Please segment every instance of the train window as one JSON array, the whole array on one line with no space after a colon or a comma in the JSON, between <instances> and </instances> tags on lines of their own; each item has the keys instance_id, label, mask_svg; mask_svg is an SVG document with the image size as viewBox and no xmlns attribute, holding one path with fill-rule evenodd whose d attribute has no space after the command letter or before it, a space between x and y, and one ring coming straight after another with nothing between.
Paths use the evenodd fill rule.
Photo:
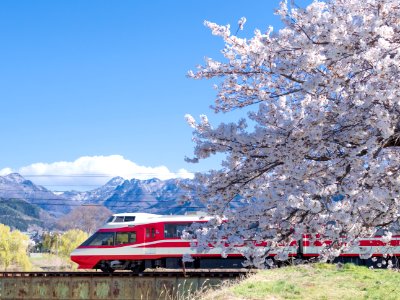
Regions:
<instances>
[{"instance_id":1,"label":"train window","mask_svg":"<svg viewBox=\"0 0 400 300\"><path fill-rule=\"evenodd\" d=\"M181 223L179 224L165 224L164 231L164 236L167 238L180 238L184 230L185 230L193 223Z\"/></svg>"},{"instance_id":2,"label":"train window","mask_svg":"<svg viewBox=\"0 0 400 300\"><path fill-rule=\"evenodd\" d=\"M114 222L124 222L124 216L119 216L115 217L115 218Z\"/></svg>"},{"instance_id":3,"label":"train window","mask_svg":"<svg viewBox=\"0 0 400 300\"><path fill-rule=\"evenodd\" d=\"M151 231L151 237L154 238L155 236L155 228L152 228Z\"/></svg>"},{"instance_id":4,"label":"train window","mask_svg":"<svg viewBox=\"0 0 400 300\"><path fill-rule=\"evenodd\" d=\"M135 243L136 241L136 232L117 232L116 235L116 245L126 244Z\"/></svg>"},{"instance_id":5,"label":"train window","mask_svg":"<svg viewBox=\"0 0 400 300\"><path fill-rule=\"evenodd\" d=\"M112 232L97 232L95 234L82 244L84 246L110 246L114 245L114 233Z\"/></svg>"},{"instance_id":6,"label":"train window","mask_svg":"<svg viewBox=\"0 0 400 300\"><path fill-rule=\"evenodd\" d=\"M135 221L135 216L125 216L124 222L131 222Z\"/></svg>"},{"instance_id":7,"label":"train window","mask_svg":"<svg viewBox=\"0 0 400 300\"><path fill-rule=\"evenodd\" d=\"M131 222L135 221L135 216L111 216L107 222Z\"/></svg>"}]
</instances>

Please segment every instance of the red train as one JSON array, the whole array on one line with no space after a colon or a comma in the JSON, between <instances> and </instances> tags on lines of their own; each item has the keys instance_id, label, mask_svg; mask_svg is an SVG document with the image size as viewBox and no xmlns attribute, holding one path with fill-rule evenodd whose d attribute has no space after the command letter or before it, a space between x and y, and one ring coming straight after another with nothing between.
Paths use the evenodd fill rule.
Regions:
<instances>
[{"instance_id":1,"label":"red train","mask_svg":"<svg viewBox=\"0 0 400 300\"><path fill-rule=\"evenodd\" d=\"M206 252L199 252L191 248L189 241L181 239L182 231L194 222L207 222L210 217L195 215L159 215L143 213L121 213L111 216L107 223L81 245L71 253L71 260L78 264L80 269L100 269L105 272L112 272L116 270L131 270L135 272L140 272L147 268L161 267L168 268L180 268L182 264L182 258L184 254L189 254L194 258L193 262L186 262L184 266L195 268L240 268L244 259L239 251L228 253L227 258L222 258L220 249L213 248ZM386 253L393 257L400 256L400 236L394 236L387 244L382 237L377 237L361 239L358 246L353 247L342 253L338 259L344 262L349 261L357 263L372 264L376 259L362 260L364 253L371 253L373 257L386 257ZM309 235L304 235L300 241L293 241L284 248L288 256L302 258L318 257L325 244L330 244L325 240L311 240ZM275 252L270 252L271 257L276 256Z\"/></svg>"}]
</instances>

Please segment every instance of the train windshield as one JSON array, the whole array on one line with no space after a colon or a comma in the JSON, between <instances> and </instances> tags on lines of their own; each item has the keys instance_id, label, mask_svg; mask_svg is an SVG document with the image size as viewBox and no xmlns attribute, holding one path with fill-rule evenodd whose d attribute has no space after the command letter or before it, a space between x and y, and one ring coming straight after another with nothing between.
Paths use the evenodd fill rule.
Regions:
<instances>
[{"instance_id":1,"label":"train windshield","mask_svg":"<svg viewBox=\"0 0 400 300\"><path fill-rule=\"evenodd\" d=\"M97 232L82 244L81 246L110 246L128 244L135 243L136 241L136 233L137 232L134 231L130 232Z\"/></svg>"},{"instance_id":2,"label":"train windshield","mask_svg":"<svg viewBox=\"0 0 400 300\"><path fill-rule=\"evenodd\" d=\"M123 222L131 222L135 221L135 216L112 216L108 219L107 223L111 223L112 222L116 223Z\"/></svg>"},{"instance_id":3,"label":"train windshield","mask_svg":"<svg viewBox=\"0 0 400 300\"><path fill-rule=\"evenodd\" d=\"M97 232L82 244L82 246L110 246L114 245L114 239L115 233L113 232Z\"/></svg>"}]
</instances>

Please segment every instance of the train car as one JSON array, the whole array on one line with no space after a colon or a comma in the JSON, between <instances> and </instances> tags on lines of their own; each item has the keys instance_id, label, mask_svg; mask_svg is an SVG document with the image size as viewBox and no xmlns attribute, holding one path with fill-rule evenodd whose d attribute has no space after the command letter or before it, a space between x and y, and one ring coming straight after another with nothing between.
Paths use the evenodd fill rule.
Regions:
<instances>
[{"instance_id":1,"label":"train car","mask_svg":"<svg viewBox=\"0 0 400 300\"><path fill-rule=\"evenodd\" d=\"M182 266L183 255L190 254L195 261L185 263L187 267L200 268L240 268L245 259L239 251L227 254L227 258L222 258L220 248L212 248L204 252L199 252L191 247L190 242L181 238L183 230L195 222L205 223L211 218L203 215L159 215L143 213L121 213L114 215L93 235L71 253L71 260L78 264L78 269L99 269L105 272L112 272L116 270L131 270L135 272L140 272L147 268L161 267L168 268L178 268ZM295 241L286 249L289 256L297 256L297 244ZM276 254L271 252L271 257Z\"/></svg>"},{"instance_id":2,"label":"train car","mask_svg":"<svg viewBox=\"0 0 400 300\"><path fill-rule=\"evenodd\" d=\"M342 262L346 263L349 262L361 265L373 266L380 265L383 260L391 260L397 268L398 266L398 258L400 255L400 235L396 234L392 236L390 240L388 240L382 236L383 232L378 231L373 237L362 237L358 239L357 243L346 248L341 252L340 256L335 259L336 262ZM328 239L324 238L319 235L315 235L313 239L311 235L307 234L302 237L301 241L299 241L299 252L302 258L307 259L318 258L323 250L333 242Z\"/></svg>"},{"instance_id":3,"label":"train car","mask_svg":"<svg viewBox=\"0 0 400 300\"><path fill-rule=\"evenodd\" d=\"M205 223L211 218L204 215L160 215L144 213L121 213L114 215L93 235L71 253L71 260L78 264L78 269L99 269L105 272L112 272L116 270L131 270L135 272L140 272L147 268L161 267L166 268L182 268L182 259L185 254L190 254L194 261L185 263L186 267L195 268L240 268L245 259L242 255L238 245L237 250L229 254L224 259L221 254L221 249L215 248L202 252L191 247L190 241L181 239L182 232L193 223ZM395 258L400 256L400 235L396 235L388 242L381 236L377 235L373 237L359 239L358 243L343 252L336 260L337 261L368 265L375 265L376 261L380 262L388 255ZM319 257L324 248L332 242L320 236L303 235L300 241L293 241L286 245L280 245L286 257L293 257L307 260ZM271 250L268 255L273 258L278 252ZM258 247L266 247L266 243L260 243ZM371 260L374 257L380 258Z\"/></svg>"}]
</instances>

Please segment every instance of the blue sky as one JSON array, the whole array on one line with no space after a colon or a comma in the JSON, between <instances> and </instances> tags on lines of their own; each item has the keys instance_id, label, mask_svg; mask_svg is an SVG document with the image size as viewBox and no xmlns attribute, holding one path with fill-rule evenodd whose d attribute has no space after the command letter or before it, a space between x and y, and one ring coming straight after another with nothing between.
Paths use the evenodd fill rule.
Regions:
<instances>
[{"instance_id":1,"label":"blue sky","mask_svg":"<svg viewBox=\"0 0 400 300\"><path fill-rule=\"evenodd\" d=\"M248 19L244 30L240 35L250 37L255 28L265 30L270 24L279 29L279 18L273 14L280 1L255 0L249 1L226 0L168 1L106 1L100 0L28 1L2 0L0 4L0 34L1 38L0 57L0 126L2 142L0 153L0 175L13 171L36 176L29 179L41 184L53 186L43 175L100 174L118 175L119 171L113 167L113 158L118 159L116 164L134 168L150 177L155 177L161 167L165 176L219 168L218 159L211 159L199 164L187 164L183 158L193 154L192 130L185 122L184 115L189 113L195 117L205 113L213 124L235 120L244 115L241 111L215 115L209 107L214 102L215 94L211 81L197 81L186 78L187 71L202 63L205 56L219 59L223 44L220 38L213 36L203 24L205 19L221 24L230 24L233 29L237 27L237 21L244 16ZM72 186L80 184L75 179L69 182L59 180L58 185ZM107 164L110 169L94 166L97 162ZM129 171L121 170L121 176L130 177ZM305 0L296 2L304 7Z\"/></svg>"}]
</instances>

